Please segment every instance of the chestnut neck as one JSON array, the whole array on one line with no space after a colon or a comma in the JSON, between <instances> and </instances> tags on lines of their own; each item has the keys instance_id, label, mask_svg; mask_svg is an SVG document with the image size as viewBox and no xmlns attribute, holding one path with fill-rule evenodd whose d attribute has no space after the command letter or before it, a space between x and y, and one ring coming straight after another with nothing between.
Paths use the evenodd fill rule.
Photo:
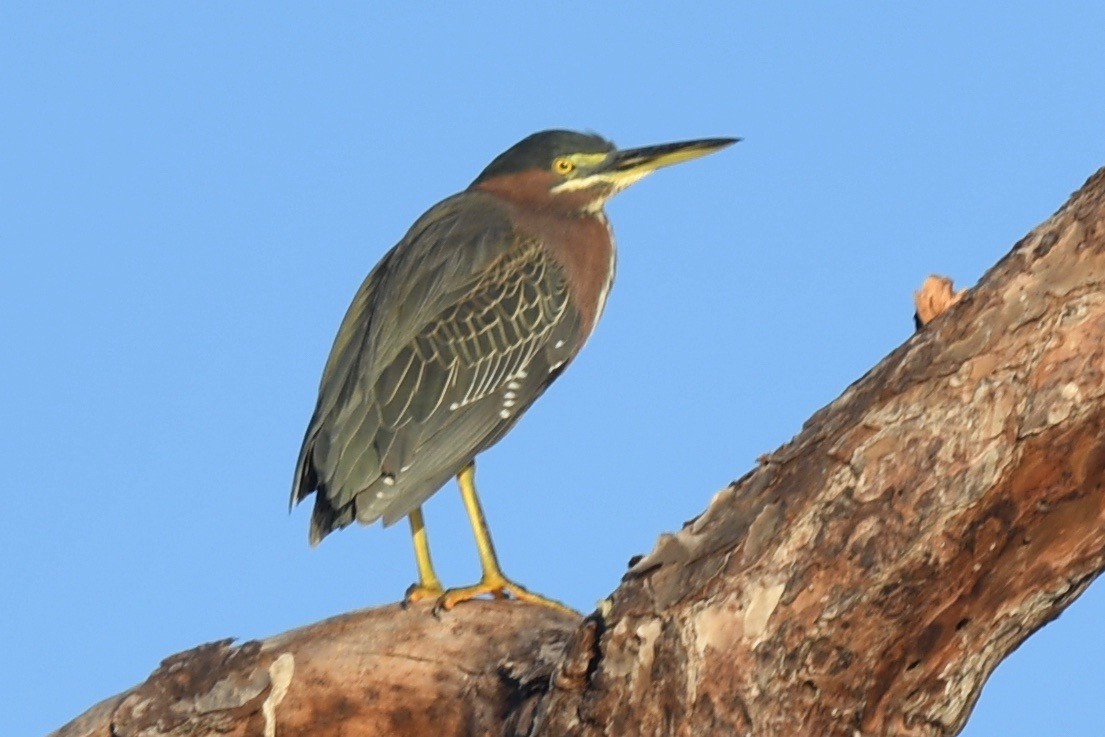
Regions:
<instances>
[{"instance_id":1,"label":"chestnut neck","mask_svg":"<svg viewBox=\"0 0 1105 737\"><path fill-rule=\"evenodd\" d=\"M606 216L601 207L594 207L594 192L579 191L550 194L549 190L558 180L556 176L538 169L514 174L499 176L474 185L474 189L492 194L512 206L515 233L536 237L559 266L567 281L572 304L579 312L582 330L574 349L578 350L591 332L601 315L614 275L616 256L615 246Z\"/></svg>"},{"instance_id":2,"label":"chestnut neck","mask_svg":"<svg viewBox=\"0 0 1105 737\"><path fill-rule=\"evenodd\" d=\"M497 197L527 209L547 211L551 214L562 215L572 214L582 216L593 215L602 207L594 208L596 198L594 190L578 190L554 194L549 191L562 180L555 175L539 168L526 171L502 175L474 184L471 188L492 194Z\"/></svg>"}]
</instances>

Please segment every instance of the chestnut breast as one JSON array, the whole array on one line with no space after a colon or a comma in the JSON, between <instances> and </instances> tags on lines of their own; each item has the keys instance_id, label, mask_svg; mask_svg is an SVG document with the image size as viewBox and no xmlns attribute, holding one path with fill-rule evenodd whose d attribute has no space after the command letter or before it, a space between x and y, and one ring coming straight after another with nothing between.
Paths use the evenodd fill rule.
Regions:
<instances>
[{"instance_id":1,"label":"chestnut breast","mask_svg":"<svg viewBox=\"0 0 1105 737\"><path fill-rule=\"evenodd\" d=\"M551 174L539 170L499 177L479 184L478 188L490 192L507 201L512 207L512 218L517 233L540 241L564 272L574 307L579 311L584 331L579 337L580 345L587 339L600 318L615 275L616 263L616 248L612 230L602 208L587 209L589 197L587 192L551 195L548 189L556 182Z\"/></svg>"}]
</instances>

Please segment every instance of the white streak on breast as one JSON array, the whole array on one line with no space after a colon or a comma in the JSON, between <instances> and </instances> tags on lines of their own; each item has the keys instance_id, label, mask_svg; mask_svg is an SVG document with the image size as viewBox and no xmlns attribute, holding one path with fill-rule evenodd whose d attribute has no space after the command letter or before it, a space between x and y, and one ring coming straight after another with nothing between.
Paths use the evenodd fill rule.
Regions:
<instances>
[{"instance_id":1,"label":"white streak on breast","mask_svg":"<svg viewBox=\"0 0 1105 737\"><path fill-rule=\"evenodd\" d=\"M615 277L617 256L617 245L612 227L604 211L600 210L595 216L606 228L610 241L610 262L606 280L601 288L596 306L594 319L588 329L587 336L593 331L603 313L607 299Z\"/></svg>"}]
</instances>

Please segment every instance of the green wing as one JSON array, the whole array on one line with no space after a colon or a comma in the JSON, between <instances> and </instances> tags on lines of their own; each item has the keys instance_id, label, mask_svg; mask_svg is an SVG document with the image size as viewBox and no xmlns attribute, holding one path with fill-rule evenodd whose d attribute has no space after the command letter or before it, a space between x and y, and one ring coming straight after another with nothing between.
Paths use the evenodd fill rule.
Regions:
<instances>
[{"instance_id":1,"label":"green wing","mask_svg":"<svg viewBox=\"0 0 1105 737\"><path fill-rule=\"evenodd\" d=\"M318 404L301 451L292 498L293 503L318 490L310 534L313 542L356 519L368 523L383 516L386 525L412 511L475 455L501 437L578 350L579 317L570 304L564 276L539 243L516 235L501 204L480 193L463 193L440 204L427 213L369 275L356 296L340 328L323 376Z\"/></svg>"}]
</instances>

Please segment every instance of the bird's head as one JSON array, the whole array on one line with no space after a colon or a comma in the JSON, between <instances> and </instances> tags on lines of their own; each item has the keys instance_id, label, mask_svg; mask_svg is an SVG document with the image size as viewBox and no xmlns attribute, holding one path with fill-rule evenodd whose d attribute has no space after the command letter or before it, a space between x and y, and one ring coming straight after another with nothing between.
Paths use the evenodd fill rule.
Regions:
<instances>
[{"instance_id":1,"label":"bird's head","mask_svg":"<svg viewBox=\"0 0 1105 737\"><path fill-rule=\"evenodd\" d=\"M472 183L471 188L484 190L513 201L557 209L597 211L616 193L659 168L704 156L741 140L736 138L704 139L619 150L610 142L596 135L560 130L550 130L532 134L495 158Z\"/></svg>"}]
</instances>

